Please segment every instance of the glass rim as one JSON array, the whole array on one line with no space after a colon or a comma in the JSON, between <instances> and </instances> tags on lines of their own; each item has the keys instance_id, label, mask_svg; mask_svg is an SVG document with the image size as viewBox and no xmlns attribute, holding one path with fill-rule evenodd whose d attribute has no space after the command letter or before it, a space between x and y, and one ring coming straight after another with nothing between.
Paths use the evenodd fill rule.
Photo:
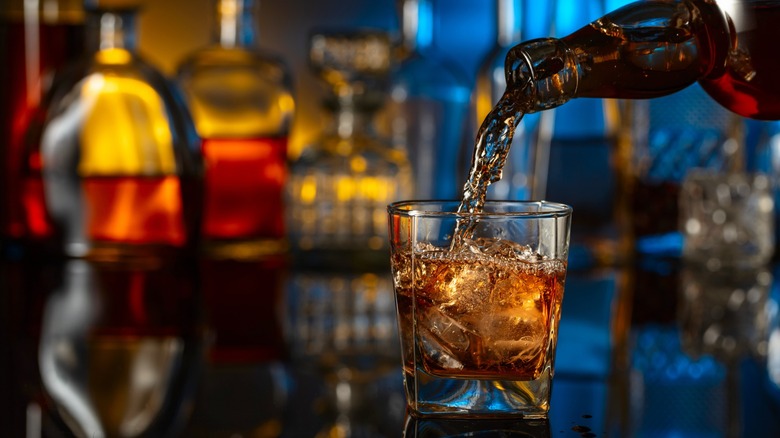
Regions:
<instances>
[{"instance_id":1,"label":"glass rim","mask_svg":"<svg viewBox=\"0 0 780 438\"><path fill-rule=\"evenodd\" d=\"M387 207L388 213L392 215L415 217L474 217L482 219L489 218L504 218L517 217L540 218L561 218L571 216L573 208L566 204L542 200L538 201L521 200L489 200L484 203L487 210L478 213L458 212L454 210L460 204L460 200L405 200L391 203ZM492 211L489 207L498 205L519 206L535 206L536 209L505 211ZM434 206L453 205L454 209L441 210L425 209L416 207Z\"/></svg>"}]
</instances>

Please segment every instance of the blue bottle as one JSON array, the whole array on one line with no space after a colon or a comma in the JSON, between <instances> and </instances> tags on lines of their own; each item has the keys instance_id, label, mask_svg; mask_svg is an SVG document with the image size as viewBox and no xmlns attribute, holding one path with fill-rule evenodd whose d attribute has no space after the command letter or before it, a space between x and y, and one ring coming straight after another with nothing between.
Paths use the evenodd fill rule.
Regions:
<instances>
[{"instance_id":1,"label":"blue bottle","mask_svg":"<svg viewBox=\"0 0 780 438\"><path fill-rule=\"evenodd\" d=\"M405 0L400 3L402 40L400 50L400 61L392 73L388 109L388 127L393 144L407 152L413 170L414 198L460 199L466 164L461 161L459 152L464 142L472 141L466 134L466 118L471 90L464 73L437 56L433 46L434 20L432 0Z\"/></svg>"},{"instance_id":2,"label":"blue bottle","mask_svg":"<svg viewBox=\"0 0 780 438\"><path fill-rule=\"evenodd\" d=\"M473 96L474 130L478 129L484 119L501 97L506 87L504 68L507 54L513 46L524 40L546 37L550 35L554 0L533 1L513 0L496 0L496 42L491 50L480 64ZM492 184L488 192L488 199L540 199L540 183L546 172L535 173L537 163L535 151L539 149L546 149L549 142L550 123L553 115L552 111L547 111L525 115L518 125L504 169L502 179ZM472 144L465 144L466 156L471 157Z\"/></svg>"}]
</instances>

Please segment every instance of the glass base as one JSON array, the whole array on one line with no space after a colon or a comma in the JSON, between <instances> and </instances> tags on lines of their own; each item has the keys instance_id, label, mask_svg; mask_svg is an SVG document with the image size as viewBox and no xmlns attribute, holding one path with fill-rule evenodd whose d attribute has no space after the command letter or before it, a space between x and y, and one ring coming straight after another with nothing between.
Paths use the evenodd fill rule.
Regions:
<instances>
[{"instance_id":1,"label":"glass base","mask_svg":"<svg viewBox=\"0 0 780 438\"><path fill-rule=\"evenodd\" d=\"M454 378L445 378L433 376L418 366L416 373L409 370L404 370L405 387L412 415L419 417L451 417L455 418L474 417L512 417L533 419L546 418L548 413L552 380L549 369L544 371L539 379L526 381Z\"/></svg>"}]
</instances>

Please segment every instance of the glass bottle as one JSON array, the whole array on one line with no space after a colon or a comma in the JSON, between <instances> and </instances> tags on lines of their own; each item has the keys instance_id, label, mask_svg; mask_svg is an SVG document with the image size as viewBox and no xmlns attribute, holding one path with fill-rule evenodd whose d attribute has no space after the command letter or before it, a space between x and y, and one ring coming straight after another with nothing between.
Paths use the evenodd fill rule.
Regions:
<instances>
[{"instance_id":1,"label":"glass bottle","mask_svg":"<svg viewBox=\"0 0 780 438\"><path fill-rule=\"evenodd\" d=\"M324 106L331 112L331 118L317 144L305 149L292 166L289 187L288 224L294 250L309 253L316 251L366 251L370 254L376 254L387 248L386 235L386 221L379 217L389 201L408 196L409 172L405 154L377 135L373 125L373 117L382 103L384 82L389 66L389 45L387 37L380 33L365 32L354 34L317 34L312 37L310 59L314 72L331 87Z\"/></svg>"},{"instance_id":2,"label":"glass bottle","mask_svg":"<svg viewBox=\"0 0 780 438\"><path fill-rule=\"evenodd\" d=\"M521 40L521 35L525 38L538 38L550 35L554 1L496 0L496 24L497 34L496 43L481 64L478 73L473 99L476 126L477 128L501 97L506 87L504 71L506 57L510 49ZM512 144L513 154L507 161L503 170L503 178L490 186L488 196L492 199L541 199L543 194L543 186L538 185L546 174L540 162L537 170L535 152L539 149L548 150L549 140L553 112L543 112L524 117L515 132ZM534 182L534 176L539 176L540 181ZM473 145L463 144L469 150Z\"/></svg>"},{"instance_id":3,"label":"glass bottle","mask_svg":"<svg viewBox=\"0 0 780 438\"><path fill-rule=\"evenodd\" d=\"M395 146L406 151L413 168L415 198L455 199L459 196L464 172L458 153L468 132L467 117L471 88L463 73L454 66L436 56L433 45L434 21L433 4L432 0L402 0L400 13L402 37L400 62L392 74L388 113L390 135Z\"/></svg>"},{"instance_id":4,"label":"glass bottle","mask_svg":"<svg viewBox=\"0 0 780 438\"><path fill-rule=\"evenodd\" d=\"M12 0L3 2L0 8L0 64L6 67L0 69L0 83L6 84L0 91L0 187L0 240L8 252L18 247L11 242L19 242L25 235L24 213L21 198L22 177L21 166L23 158L26 133L43 122L42 104L54 77L65 63L81 55L84 50L84 13L82 0L63 0L35 1Z\"/></svg>"},{"instance_id":5,"label":"glass bottle","mask_svg":"<svg viewBox=\"0 0 780 438\"><path fill-rule=\"evenodd\" d=\"M290 74L282 59L259 49L257 22L258 3L252 0L214 0L217 24L212 44L188 56L179 67L178 80L184 90L198 133L203 140L203 153L206 166L204 216L201 230L208 250L218 251L229 257L238 257L242 254L272 253L283 251L284 227L283 190L287 175L287 140L294 108Z\"/></svg>"},{"instance_id":6,"label":"glass bottle","mask_svg":"<svg viewBox=\"0 0 780 438\"><path fill-rule=\"evenodd\" d=\"M203 345L198 271L194 256L198 241L202 172L198 140L188 113L176 89L136 52L135 9L101 8L88 10L86 55L62 70L46 101L44 124L29 133L23 168L23 198L29 235L25 242L37 258L24 265L23 292L37 295L45 301L37 347L42 397L50 402L40 408L71 430L57 433L90 436L159 436L171 433L181 425L180 407L189 404Z\"/></svg>"},{"instance_id":7,"label":"glass bottle","mask_svg":"<svg viewBox=\"0 0 780 438\"><path fill-rule=\"evenodd\" d=\"M135 14L134 9L98 9L90 11L88 19L87 55L64 71L53 88L46 110L46 119L40 131L31 133L24 164L25 180L23 196L30 243L66 257L111 261L140 258L165 259L168 253L181 254L192 249L197 241L199 190L202 168L197 139L188 114L176 92L162 75L136 53Z\"/></svg>"},{"instance_id":8,"label":"glass bottle","mask_svg":"<svg viewBox=\"0 0 780 438\"><path fill-rule=\"evenodd\" d=\"M780 119L780 81L775 80L777 59L774 55L774 20L780 12L780 3L771 1L738 0L731 2L707 0L679 0L666 2L634 2L610 13L562 39L541 39L525 42L512 49L507 58L507 79L515 100L525 102L523 112L531 112L558 106L574 97L649 98L670 94L698 81L707 93L722 105L743 116L758 119Z\"/></svg>"},{"instance_id":9,"label":"glass bottle","mask_svg":"<svg viewBox=\"0 0 780 438\"><path fill-rule=\"evenodd\" d=\"M201 277L210 328L215 336L209 359L214 363L250 363L277 359L285 355L277 309L281 298L288 253L284 224L284 190L287 183L288 165L287 151L289 130L294 108L290 73L282 59L259 48L258 24L259 2L252 0L214 0L216 24L211 44L187 56L178 67L178 81L184 91L198 132L203 141L205 168L205 184L202 227Z\"/></svg>"},{"instance_id":10,"label":"glass bottle","mask_svg":"<svg viewBox=\"0 0 780 438\"><path fill-rule=\"evenodd\" d=\"M317 144L304 149L300 157L292 164L288 194L288 230L294 260L288 288L287 305L287 324L293 358L307 363L320 365L333 372L342 367L355 371L380 372L393 366L397 358L392 282L389 271L386 207L390 201L410 196L411 172L404 153L376 134L372 123L374 114L384 102L385 85L390 63L390 39L385 33L365 31L352 33L319 32L311 36L310 63L316 75L327 84L330 90L324 103L331 116Z\"/></svg>"}]
</instances>

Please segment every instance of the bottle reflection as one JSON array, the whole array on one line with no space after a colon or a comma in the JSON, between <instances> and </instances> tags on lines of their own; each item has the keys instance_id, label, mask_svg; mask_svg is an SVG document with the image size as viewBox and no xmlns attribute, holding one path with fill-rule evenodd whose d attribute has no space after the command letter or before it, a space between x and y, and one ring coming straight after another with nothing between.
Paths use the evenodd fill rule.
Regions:
<instances>
[{"instance_id":1,"label":"bottle reflection","mask_svg":"<svg viewBox=\"0 0 780 438\"><path fill-rule=\"evenodd\" d=\"M704 268L686 267L681 276L682 286L680 292L681 306L678 312L683 347L693 358L709 353L726 364L745 356L752 356L760 360L766 357L769 323L766 311L769 291L773 278L771 272L767 268L721 270L714 272Z\"/></svg>"},{"instance_id":2,"label":"bottle reflection","mask_svg":"<svg viewBox=\"0 0 780 438\"><path fill-rule=\"evenodd\" d=\"M287 327L294 365L305 373L317 374L324 383L323 405L325 422L317 436L361 437L366 436L385 436L375 431L378 427L388 430L397 430L407 404L402 390L398 336L395 321L395 310L390 279L373 273L353 274L310 274L296 277L289 290Z\"/></svg>"},{"instance_id":3,"label":"bottle reflection","mask_svg":"<svg viewBox=\"0 0 780 438\"><path fill-rule=\"evenodd\" d=\"M756 424L768 425L766 412L754 407L759 395L755 370L765 367L769 336L768 295L774 276L765 268L707 270L699 266L683 265L678 279L676 323L669 326L650 324L639 327L634 338L632 362L632 424L637 434L671 435L690 432L703 436L755 436L750 429Z\"/></svg>"},{"instance_id":4,"label":"bottle reflection","mask_svg":"<svg viewBox=\"0 0 780 438\"><path fill-rule=\"evenodd\" d=\"M769 270L762 267L751 269L722 269L715 272L697 267L685 267L682 273L681 299L683 304L678 312L683 350L695 359L708 354L719 360L725 368L725 378L721 384L725 407L724 429L728 436L743 436L743 424L749 423L742 418L751 415L745 409L743 373L741 369L745 358L751 358L760 363L766 363L769 334L769 325L767 307L769 290L773 279Z\"/></svg>"},{"instance_id":5,"label":"bottle reflection","mask_svg":"<svg viewBox=\"0 0 780 438\"><path fill-rule=\"evenodd\" d=\"M202 359L203 342L199 322L199 304L193 283L185 284L175 272L138 266L121 267L72 259L64 264L61 281L48 295L42 310L38 359L43 390L56 407L56 414L75 435L92 437L109 436L167 436L175 433L185 419Z\"/></svg>"}]
</instances>

